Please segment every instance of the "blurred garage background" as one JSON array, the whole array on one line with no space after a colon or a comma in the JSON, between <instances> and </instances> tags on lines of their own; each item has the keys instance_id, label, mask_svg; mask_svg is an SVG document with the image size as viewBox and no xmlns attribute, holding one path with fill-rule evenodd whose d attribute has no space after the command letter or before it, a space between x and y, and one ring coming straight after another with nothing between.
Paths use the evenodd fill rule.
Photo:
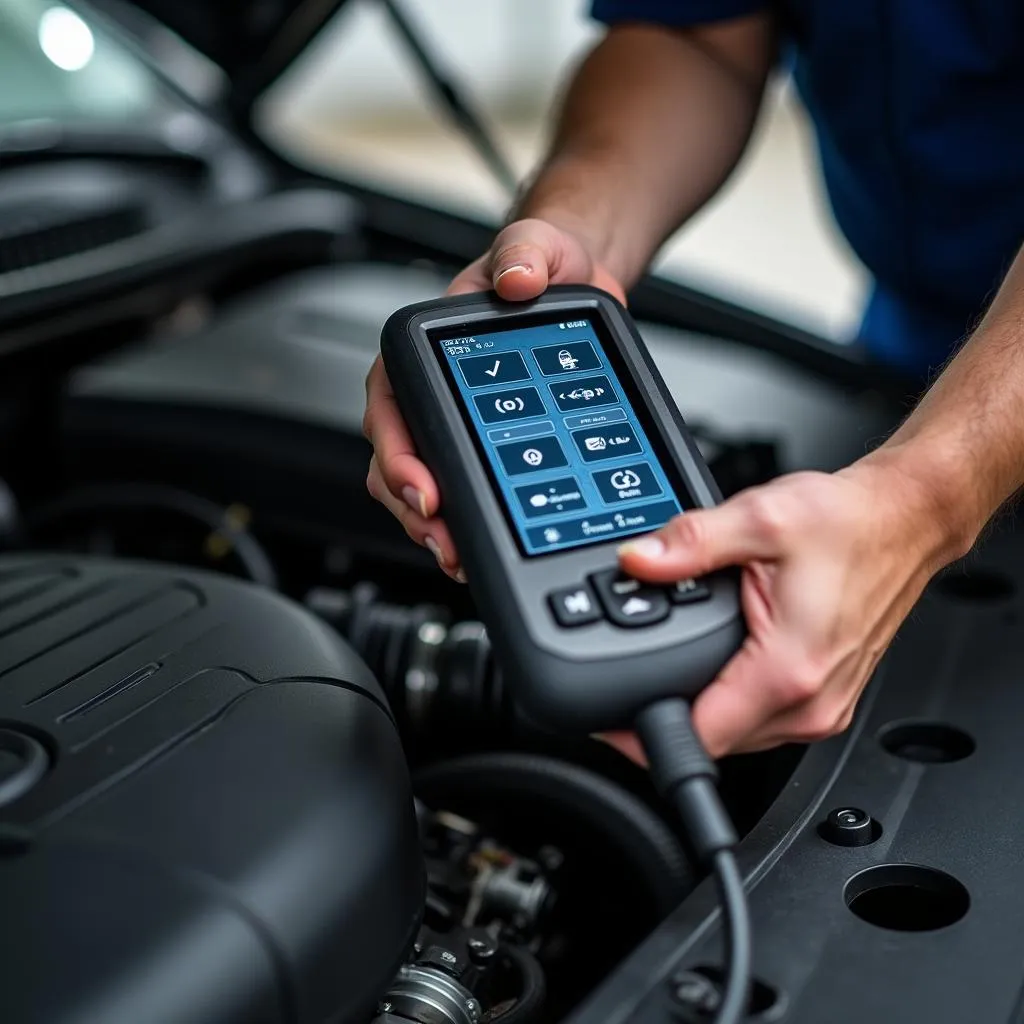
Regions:
<instances>
[{"instance_id":1,"label":"blurred garage background","mask_svg":"<svg viewBox=\"0 0 1024 1024\"><path fill-rule=\"evenodd\" d=\"M302 164L420 197L453 210L500 217L508 202L476 154L432 102L421 75L381 5L373 0L351 0L299 66L265 98L260 116L265 133ZM671 241L659 259L660 271L842 342L854 328L865 287L865 275L834 228L819 180L813 138L787 80L773 86L756 139L724 193ZM549 114L564 78L599 30L588 20L585 0L399 0L431 50L484 117L518 172L525 172L543 149ZM66 7L43 0L0 0L0 119L43 118L55 108L114 118L143 114L152 100L149 83L130 62L92 38L87 25ZM156 32L151 45L200 96L216 90L216 74L174 40ZM118 0L102 0L106 10Z\"/></svg>"}]
</instances>

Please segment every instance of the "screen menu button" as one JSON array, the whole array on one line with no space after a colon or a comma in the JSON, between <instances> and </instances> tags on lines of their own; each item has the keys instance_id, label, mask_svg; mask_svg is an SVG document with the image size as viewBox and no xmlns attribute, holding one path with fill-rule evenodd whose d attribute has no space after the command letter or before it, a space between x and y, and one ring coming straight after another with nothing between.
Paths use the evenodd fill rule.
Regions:
<instances>
[{"instance_id":1,"label":"screen menu button","mask_svg":"<svg viewBox=\"0 0 1024 1024\"><path fill-rule=\"evenodd\" d=\"M604 426L577 431L571 435L584 461L592 462L641 453L642 448L635 430L631 424L627 422L618 425Z\"/></svg>"},{"instance_id":2,"label":"screen menu button","mask_svg":"<svg viewBox=\"0 0 1024 1024\"><path fill-rule=\"evenodd\" d=\"M533 349L533 354L542 373L546 376L598 369L601 365L601 361L590 341L576 341L559 345L547 346Z\"/></svg>"},{"instance_id":3,"label":"screen menu button","mask_svg":"<svg viewBox=\"0 0 1024 1024\"><path fill-rule=\"evenodd\" d=\"M468 387L477 388L497 384L514 382L529 379L531 375L521 353L517 351L511 351L488 355L458 358L458 366Z\"/></svg>"},{"instance_id":4,"label":"screen menu button","mask_svg":"<svg viewBox=\"0 0 1024 1024\"><path fill-rule=\"evenodd\" d=\"M616 539L620 537L653 530L663 525L679 512L676 501L666 500L619 512L601 513L571 520L567 522L559 521L547 526L540 525L527 530L527 539L535 549L544 549L560 545Z\"/></svg>"},{"instance_id":5,"label":"screen menu button","mask_svg":"<svg viewBox=\"0 0 1024 1024\"><path fill-rule=\"evenodd\" d=\"M599 375L586 378L579 378L568 381L556 382L549 385L550 394L561 412L573 412L581 409L616 404L619 399L607 376Z\"/></svg>"},{"instance_id":6,"label":"screen menu button","mask_svg":"<svg viewBox=\"0 0 1024 1024\"><path fill-rule=\"evenodd\" d=\"M546 436L524 441L497 446L495 450L508 476L514 476L567 466L567 459L556 437Z\"/></svg>"},{"instance_id":7,"label":"screen menu button","mask_svg":"<svg viewBox=\"0 0 1024 1024\"><path fill-rule=\"evenodd\" d=\"M605 503L612 504L660 495L663 491L651 467L646 463L642 462L610 470L592 473L592 477Z\"/></svg>"},{"instance_id":8,"label":"screen menu button","mask_svg":"<svg viewBox=\"0 0 1024 1024\"><path fill-rule=\"evenodd\" d=\"M509 421L544 415L546 410L536 387L523 387L482 394L474 396L474 403L483 422L490 423Z\"/></svg>"},{"instance_id":9,"label":"screen menu button","mask_svg":"<svg viewBox=\"0 0 1024 1024\"><path fill-rule=\"evenodd\" d=\"M575 430L584 427L593 427L618 422L623 422L627 420L626 411L620 407L607 410L564 417L564 424L570 430Z\"/></svg>"},{"instance_id":10,"label":"screen menu button","mask_svg":"<svg viewBox=\"0 0 1024 1024\"><path fill-rule=\"evenodd\" d=\"M575 478L566 477L559 479L516 488L516 494L526 517L534 517L581 510L586 507L586 501Z\"/></svg>"}]
</instances>

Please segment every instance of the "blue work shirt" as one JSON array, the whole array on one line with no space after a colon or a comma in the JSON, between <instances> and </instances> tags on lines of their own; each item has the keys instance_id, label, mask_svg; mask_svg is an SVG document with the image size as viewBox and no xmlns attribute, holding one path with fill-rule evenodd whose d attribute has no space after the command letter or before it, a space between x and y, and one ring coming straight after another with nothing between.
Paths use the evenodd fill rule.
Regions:
<instances>
[{"instance_id":1,"label":"blue work shirt","mask_svg":"<svg viewBox=\"0 0 1024 1024\"><path fill-rule=\"evenodd\" d=\"M861 328L861 339L875 356L918 376L940 366L977 321L1024 241L1024 0L719 0L595 0L592 13L603 22L652 22L681 28L769 10L774 12L793 54L795 82L816 126L822 168L837 222L876 282Z\"/></svg>"}]
</instances>

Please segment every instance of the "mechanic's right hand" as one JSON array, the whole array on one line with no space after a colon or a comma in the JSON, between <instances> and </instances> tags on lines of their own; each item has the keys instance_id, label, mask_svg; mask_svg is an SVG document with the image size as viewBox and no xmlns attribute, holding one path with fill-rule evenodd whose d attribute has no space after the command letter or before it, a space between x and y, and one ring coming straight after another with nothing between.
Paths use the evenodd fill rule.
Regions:
<instances>
[{"instance_id":1,"label":"mechanic's right hand","mask_svg":"<svg viewBox=\"0 0 1024 1024\"><path fill-rule=\"evenodd\" d=\"M380 357L376 359L366 380L367 404L362 430L374 448L366 484L371 495L396 516L412 539L431 550L443 570L451 577L465 583L457 552L445 524L438 516L440 498L437 486L426 466L417 458L412 440L400 414ZM516 221L498 234L489 252L462 271L451 283L449 295L494 290L505 300L524 301L537 297L551 284L583 283L599 287L624 302L623 286L599 263L584 240L543 220L531 219Z\"/></svg>"}]
</instances>

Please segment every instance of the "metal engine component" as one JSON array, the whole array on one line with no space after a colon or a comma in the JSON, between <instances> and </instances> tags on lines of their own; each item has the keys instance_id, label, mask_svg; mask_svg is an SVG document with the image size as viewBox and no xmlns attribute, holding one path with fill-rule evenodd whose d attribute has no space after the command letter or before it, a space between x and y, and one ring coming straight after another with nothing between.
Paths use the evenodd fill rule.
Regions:
<instances>
[{"instance_id":1,"label":"metal engine component","mask_svg":"<svg viewBox=\"0 0 1024 1024\"><path fill-rule=\"evenodd\" d=\"M477 824L447 811L433 811L416 802L427 868L428 884L425 919L412 953L379 1003L374 1024L481 1024L516 1007L523 1021L534 1021L544 1004L545 985L542 967L529 950L542 944L544 914L553 901L553 891L540 866L487 838ZM556 851L548 850L539 859L554 869L560 859Z\"/></svg>"},{"instance_id":2,"label":"metal engine component","mask_svg":"<svg viewBox=\"0 0 1024 1024\"><path fill-rule=\"evenodd\" d=\"M479 1024L481 1017L480 1003L473 994L456 980L438 968L416 964L403 966L394 982L379 1005L374 1024L389 1024L394 1021L413 1022L420 1024ZM453 961L457 958L449 953Z\"/></svg>"},{"instance_id":3,"label":"metal engine component","mask_svg":"<svg viewBox=\"0 0 1024 1024\"><path fill-rule=\"evenodd\" d=\"M493 857L478 853L473 859L480 865L472 886L472 896L464 918L466 925L482 925L498 919L519 935L528 935L535 932L546 911L550 909L554 899L553 890L535 862L516 857L496 863Z\"/></svg>"},{"instance_id":4,"label":"metal engine component","mask_svg":"<svg viewBox=\"0 0 1024 1024\"><path fill-rule=\"evenodd\" d=\"M539 937L545 917L554 904L555 892L547 876L561 864L561 854L551 847L539 852L542 865L507 848L484 835L475 823L445 811L433 813L422 809L420 819L427 859L429 886L432 894L447 906L448 919L468 929L484 929L496 938L528 944Z\"/></svg>"}]
</instances>

